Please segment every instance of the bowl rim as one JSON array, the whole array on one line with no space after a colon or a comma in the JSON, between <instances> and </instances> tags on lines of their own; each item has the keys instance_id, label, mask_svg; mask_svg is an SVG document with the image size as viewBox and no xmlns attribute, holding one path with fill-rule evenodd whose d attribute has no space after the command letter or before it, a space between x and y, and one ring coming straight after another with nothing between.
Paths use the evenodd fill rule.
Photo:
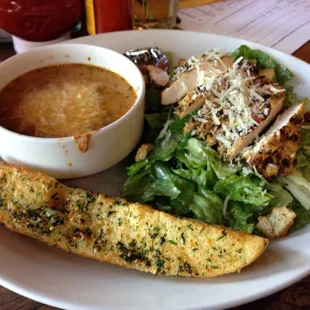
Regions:
<instances>
[{"instance_id":1,"label":"bowl rim","mask_svg":"<svg viewBox=\"0 0 310 310\"><path fill-rule=\"evenodd\" d=\"M61 141L62 142L67 142L72 141L72 137L82 136L88 134L92 134L93 137L97 135L106 133L112 130L128 117L143 103L145 96L145 84L144 80L143 75L138 67L128 58L122 54L108 48L102 47L95 45L80 43L64 43L62 42L54 44L35 48L35 49L19 54L17 54L4 61L0 65L0 73L3 66L10 66L10 63L15 61L17 58L24 57L31 54L46 50L54 49L60 46L62 48L69 48L69 49L82 47L85 48L99 49L103 52L109 53L117 57L122 58L131 66L131 70L137 71L138 75L138 83L140 84L135 90L137 97L134 103L127 112L117 119L111 123L97 130L92 131L83 133L77 135L73 135L64 137L37 137L25 135L8 129L0 125L0 131L2 131L6 134L13 136L17 136L23 140L36 142L43 143L53 143ZM116 73L123 78L132 86L130 82L121 75L122 74ZM36 69L35 66L34 68L24 72L25 73ZM71 62L77 64L80 62ZM13 81L12 79L8 84ZM3 88L1 88L0 91L1 92Z\"/></svg>"}]
</instances>

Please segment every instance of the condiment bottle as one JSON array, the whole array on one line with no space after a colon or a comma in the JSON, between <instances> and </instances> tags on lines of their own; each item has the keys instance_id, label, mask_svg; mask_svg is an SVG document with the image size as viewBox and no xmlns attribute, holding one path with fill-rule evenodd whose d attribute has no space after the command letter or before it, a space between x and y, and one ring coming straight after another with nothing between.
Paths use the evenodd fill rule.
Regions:
<instances>
[{"instance_id":1,"label":"condiment bottle","mask_svg":"<svg viewBox=\"0 0 310 310\"><path fill-rule=\"evenodd\" d=\"M0 0L0 28L2 28L17 38L19 43L25 40L25 46L30 46L32 42L48 42L52 40L57 40L62 37L67 38L66 34L70 29L74 25L80 20L82 11L83 4L82 0ZM33 45L39 45L38 43Z\"/></svg>"},{"instance_id":2,"label":"condiment bottle","mask_svg":"<svg viewBox=\"0 0 310 310\"><path fill-rule=\"evenodd\" d=\"M99 33L133 29L132 28L131 5L131 0L85 0L86 15L87 23L87 30L89 34L95 34Z\"/></svg>"}]
</instances>

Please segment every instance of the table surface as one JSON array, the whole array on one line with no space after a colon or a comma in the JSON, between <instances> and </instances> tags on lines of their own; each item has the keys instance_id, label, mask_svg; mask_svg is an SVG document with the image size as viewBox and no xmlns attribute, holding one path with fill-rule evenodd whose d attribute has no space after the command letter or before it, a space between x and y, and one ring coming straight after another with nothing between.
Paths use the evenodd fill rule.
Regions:
<instances>
[{"instance_id":1,"label":"table surface","mask_svg":"<svg viewBox=\"0 0 310 310\"><path fill-rule=\"evenodd\" d=\"M293 310L310 309L310 275L308 277L286 289L270 296L242 306L234 308L234 310L247 310L254 309L277 310ZM13 310L17 309L24 310L51 310L56 308L44 305L16 294L0 286L0 310ZM310 41L296 51L293 55L309 63L310 63ZM11 43L2 43L0 46L0 61L2 61L15 54L14 53Z\"/></svg>"}]
</instances>

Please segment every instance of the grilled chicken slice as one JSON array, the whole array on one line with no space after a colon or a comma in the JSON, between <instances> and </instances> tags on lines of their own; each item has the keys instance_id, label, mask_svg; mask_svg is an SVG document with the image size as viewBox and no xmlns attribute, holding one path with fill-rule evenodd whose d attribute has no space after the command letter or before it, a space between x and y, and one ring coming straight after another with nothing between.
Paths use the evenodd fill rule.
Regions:
<instances>
[{"instance_id":1,"label":"grilled chicken slice","mask_svg":"<svg viewBox=\"0 0 310 310\"><path fill-rule=\"evenodd\" d=\"M258 127L256 127L250 132L246 136L242 136L234 142L233 146L228 150L227 155L228 160L231 160L237 156L241 153L243 149L250 145L259 135L262 132L271 124L283 108L284 100L285 97L284 92L273 95L273 96L269 98L270 110L269 114L264 120L260 122Z\"/></svg>"},{"instance_id":2,"label":"grilled chicken slice","mask_svg":"<svg viewBox=\"0 0 310 310\"><path fill-rule=\"evenodd\" d=\"M156 66L152 65L148 65L147 68L151 84L153 84L158 87L165 87L169 81L169 76L167 72L160 68Z\"/></svg>"},{"instance_id":3,"label":"grilled chicken slice","mask_svg":"<svg viewBox=\"0 0 310 310\"><path fill-rule=\"evenodd\" d=\"M264 136L259 141L254 147L246 150L243 154L243 156L247 161L250 167L255 167L259 173L263 175L265 179L270 180L279 175L285 176L291 173L296 155L296 154L301 133L301 127L304 119L305 107L304 103L300 103L294 105L278 116L276 121Z\"/></svg>"},{"instance_id":4,"label":"grilled chicken slice","mask_svg":"<svg viewBox=\"0 0 310 310\"><path fill-rule=\"evenodd\" d=\"M161 95L161 104L166 105L172 104L178 101L183 98L186 94L194 89L203 83L203 80L207 73L208 72L213 74L217 73L214 70L213 63L206 61L205 62L199 63L193 68L189 71L186 71L180 75L177 79L171 82L163 91Z\"/></svg>"},{"instance_id":5,"label":"grilled chicken slice","mask_svg":"<svg viewBox=\"0 0 310 310\"><path fill-rule=\"evenodd\" d=\"M185 125L183 129L183 132L185 135L193 131L195 128L199 126L199 123L193 120L192 120L187 123Z\"/></svg>"},{"instance_id":6,"label":"grilled chicken slice","mask_svg":"<svg viewBox=\"0 0 310 310\"><path fill-rule=\"evenodd\" d=\"M240 154L242 150L253 142L277 116L282 111L285 94L285 90L275 83L271 83L262 76L265 72L258 73L254 65L246 60L242 59L234 63L224 71L220 72L210 80L205 80L203 84L190 91L183 99L179 101L177 111L180 118L187 116L196 110L198 111L184 129L185 134L190 131L197 137L201 139L206 139L207 143L212 146L218 144L221 156L230 161Z\"/></svg>"},{"instance_id":7,"label":"grilled chicken slice","mask_svg":"<svg viewBox=\"0 0 310 310\"><path fill-rule=\"evenodd\" d=\"M194 111L202 107L205 102L205 93L201 92L199 88L195 88L195 89L188 93L183 99L179 101L177 111L180 118L182 118L190 114Z\"/></svg>"},{"instance_id":8,"label":"grilled chicken slice","mask_svg":"<svg viewBox=\"0 0 310 310\"><path fill-rule=\"evenodd\" d=\"M196 63L189 66L186 64L179 70L183 71L180 75L175 78L173 77L171 82L168 85L162 92L162 104L167 105L172 104L180 100L189 92L193 90L204 82L208 77L213 78L217 75L231 67L233 63L233 59L229 56L222 56L221 61L217 60L211 60L205 61L201 59L201 61Z\"/></svg>"},{"instance_id":9,"label":"grilled chicken slice","mask_svg":"<svg viewBox=\"0 0 310 310\"><path fill-rule=\"evenodd\" d=\"M268 114L264 120L257 119L259 123L259 125L251 130L247 135L241 136L235 141L231 147L227 149L227 159L231 160L241 153L242 150L253 142L264 129L273 121L283 108L284 96L284 92L278 93L271 96L265 104L268 108ZM207 99L209 103L212 103L211 93L201 91L199 87L193 91L186 95L185 98L178 102L178 113L181 118L186 116L196 110L201 108ZM193 120L188 123L184 129L185 134L186 133L195 129L196 136L201 139L206 138L208 145L215 145L217 142L217 137L222 131L217 130L217 126L210 120L203 122L198 122ZM221 154L223 154L223 145L221 148Z\"/></svg>"}]
</instances>

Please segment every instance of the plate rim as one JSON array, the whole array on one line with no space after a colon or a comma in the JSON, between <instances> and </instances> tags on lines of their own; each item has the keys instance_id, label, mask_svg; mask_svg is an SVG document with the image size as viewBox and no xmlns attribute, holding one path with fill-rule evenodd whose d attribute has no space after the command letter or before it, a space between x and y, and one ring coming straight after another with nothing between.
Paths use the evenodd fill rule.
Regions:
<instances>
[{"instance_id":1,"label":"plate rim","mask_svg":"<svg viewBox=\"0 0 310 310\"><path fill-rule=\"evenodd\" d=\"M11 283L2 279L0 273L0 285L9 290L24 297L49 306L55 307L61 309L84 310L84 307L78 307L67 302L58 301L42 294L38 295L38 294L33 293L33 290L27 290L26 288L20 287L16 284ZM292 277L289 281L277 286L270 290L263 293L258 292L247 296L242 299L237 300L232 302L228 301L222 303L220 308L215 309L222 309L222 310L240 306L265 298L285 289L307 277L310 273L310 265L308 270L299 273L296 277ZM201 307L202 306L194 307L185 306L182 308L178 308L178 310L184 310L182 309L193 310L205 310L208 305ZM99 309L103 310L107 310L111 309L104 306ZM174 308L161 307L162 310L167 309L172 309Z\"/></svg>"},{"instance_id":2,"label":"plate rim","mask_svg":"<svg viewBox=\"0 0 310 310\"><path fill-rule=\"evenodd\" d=\"M32 289L28 289L23 286L18 286L18 283L8 281L2 277L0 270L0 285L18 294L44 304L66 309L83 309L70 302L59 301L50 297L45 294L36 294ZM270 290L262 292L257 292L251 295L247 295L232 302L230 301L221 303L221 309L226 309L230 307L234 307L255 301L271 295L284 289L301 280L310 274L310 263L308 267L300 271L290 278L290 280L280 284ZM203 32L180 30L167 30L152 29L148 30L142 30L153 33L158 32L162 33L173 32L187 33L198 34L206 36L210 36L216 38L220 38L223 40L226 38L239 40L244 44L253 46L256 48L263 48L268 54L268 51L275 51L281 55L289 58L291 57L302 64L308 66L310 72L310 64L301 59L300 59L293 55L291 55L270 47L262 45L258 43L229 36L216 34L207 32ZM131 30L129 31L121 31L110 33L97 34L97 35L91 37L103 37L119 35L132 33L142 32L139 30ZM92 40L88 36L72 39L65 42L66 43L78 43L78 42L90 45L98 45L88 42ZM185 306L183 308L197 310L204 309L209 306L207 304L203 307L191 307ZM104 309L108 309L103 304Z\"/></svg>"}]
</instances>

